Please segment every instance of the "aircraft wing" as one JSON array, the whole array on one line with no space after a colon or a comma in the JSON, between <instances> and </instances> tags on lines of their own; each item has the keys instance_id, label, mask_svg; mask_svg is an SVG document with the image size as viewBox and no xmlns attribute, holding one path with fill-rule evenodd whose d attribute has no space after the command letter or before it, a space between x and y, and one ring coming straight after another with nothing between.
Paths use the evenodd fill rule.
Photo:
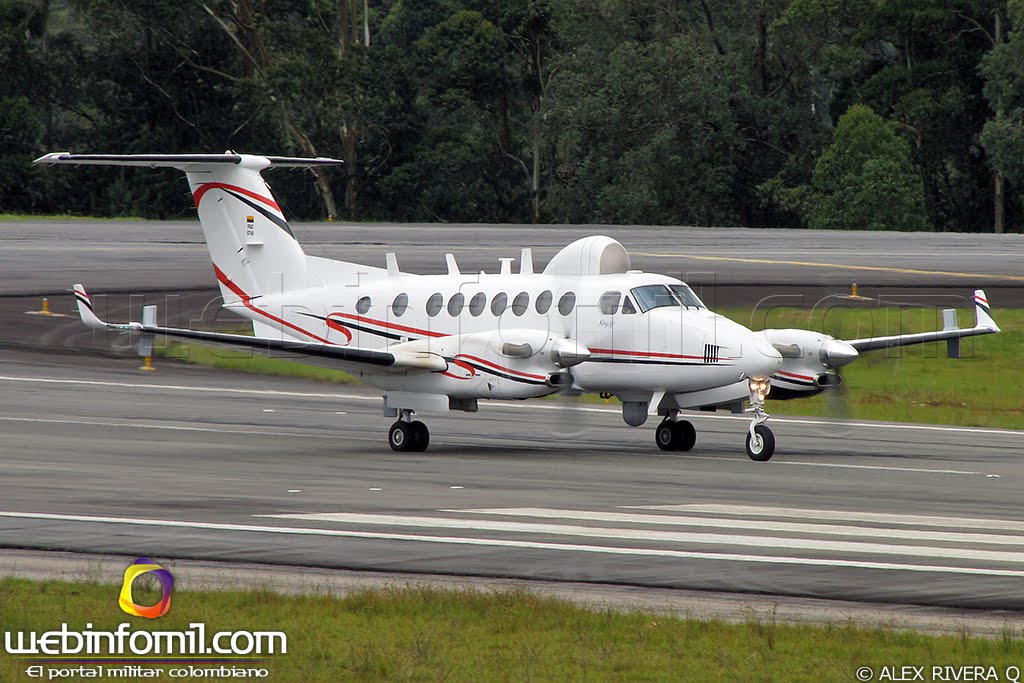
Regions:
<instances>
[{"instance_id":1,"label":"aircraft wing","mask_svg":"<svg viewBox=\"0 0 1024 683\"><path fill-rule=\"evenodd\" d=\"M98 318L86 291L81 284L74 284L74 291L80 316L84 324L95 329L107 329L122 332L164 336L172 338L188 339L237 347L267 350L278 350L354 363L359 363L387 369L439 372L447 370L449 364L441 357L432 353L407 351L394 353L383 351L339 346L317 342L305 342L301 341L165 327L147 323L144 309L144 322L131 322L123 324L108 323Z\"/></svg>"},{"instance_id":2,"label":"aircraft wing","mask_svg":"<svg viewBox=\"0 0 1024 683\"><path fill-rule=\"evenodd\" d=\"M859 352L908 345L947 340L958 340L964 337L996 333L1001 331L991 316L991 310L984 290L974 290L974 298L976 317L976 325L972 328L957 328L955 324L939 331L848 340L843 340Z\"/></svg>"}]
</instances>

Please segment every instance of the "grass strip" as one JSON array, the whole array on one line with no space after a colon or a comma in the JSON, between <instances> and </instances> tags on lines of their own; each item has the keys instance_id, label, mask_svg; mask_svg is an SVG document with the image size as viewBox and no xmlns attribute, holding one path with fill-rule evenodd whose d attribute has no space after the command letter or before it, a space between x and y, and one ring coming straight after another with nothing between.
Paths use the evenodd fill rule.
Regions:
<instances>
[{"instance_id":1,"label":"grass strip","mask_svg":"<svg viewBox=\"0 0 1024 683\"><path fill-rule=\"evenodd\" d=\"M278 683L314 681L620 681L850 681L859 667L869 666L878 674L883 666L993 666L1000 673L1024 660L1024 639L1008 627L998 638L926 635L885 626L867 627L849 623L819 625L785 625L769 617L736 624L637 612L598 611L525 591L481 591L412 587L360 590L341 597L322 594L284 595L265 590L227 591L175 590L169 614L155 621L127 616L117 606L118 587L87 582L34 581L0 578L0 623L5 631L49 631L66 622L73 631L91 623L96 630L115 630L120 622L130 622L132 630L182 630L192 622L204 622L207 632L283 630L288 636L288 652L264 664ZM0 681L24 681L25 661L0 653ZM156 602L156 593L136 589L134 597L140 605Z\"/></svg>"}]
</instances>

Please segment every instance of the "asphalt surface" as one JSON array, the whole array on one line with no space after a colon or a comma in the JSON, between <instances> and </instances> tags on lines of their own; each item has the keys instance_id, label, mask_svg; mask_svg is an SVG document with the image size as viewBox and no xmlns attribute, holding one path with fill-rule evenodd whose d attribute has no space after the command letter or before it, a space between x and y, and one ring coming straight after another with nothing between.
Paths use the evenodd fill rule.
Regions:
<instances>
[{"instance_id":1,"label":"asphalt surface","mask_svg":"<svg viewBox=\"0 0 1024 683\"><path fill-rule=\"evenodd\" d=\"M1019 432L772 419L779 446L771 463L752 463L741 450L746 420L724 415L697 415L698 444L691 454L661 454L653 444L653 424L635 431L602 405L576 409L549 402L482 405L480 414L430 417L431 449L425 454L397 454L387 448L379 397L363 391L316 383L235 375L161 362L155 374L141 374L124 343L86 330L74 319L25 315L43 294L57 294L77 280L97 295L109 291L114 320L169 293L169 320L217 318L211 271L197 223L43 222L0 224L0 545L10 547L445 575L466 575L1006 610L1024 610L1024 545ZM997 308L1020 295L1021 236L925 235L602 227L634 252L634 267L685 274L714 270L715 292L831 294L854 279L877 295L946 295L984 285ZM495 266L498 255L516 255L520 245L533 245L538 268L559 246L592 228L476 226L335 226L296 226L308 253L383 262L383 252L394 249L406 271L440 272L443 250L456 252L464 269ZM53 296L54 310L72 313L70 297Z\"/></svg>"},{"instance_id":2,"label":"asphalt surface","mask_svg":"<svg viewBox=\"0 0 1024 683\"><path fill-rule=\"evenodd\" d=\"M488 405L477 415L431 417L432 443L427 454L395 454L386 446L378 396L335 386L222 374L167 365L156 374L140 375L122 361L92 359L87 363L25 353L0 361L0 466L0 537L4 546L317 566L365 570L528 578L995 609L1024 609L1024 516L1018 506L1022 466L1017 432L773 420L779 446L771 463L751 463L741 449L746 421L728 416L695 416L699 444L690 454L663 454L654 448L652 430L629 430L616 412L597 405L574 409L541 402Z\"/></svg>"},{"instance_id":3,"label":"asphalt surface","mask_svg":"<svg viewBox=\"0 0 1024 683\"><path fill-rule=\"evenodd\" d=\"M752 306L768 296L777 303L811 305L823 297L848 292L855 281L867 295L903 301L910 297L967 297L975 287L984 287L995 306L1024 307L1024 235L991 235L956 233L819 232L802 230L621 226L422 225L295 223L292 228L308 254L384 266L384 253L394 251L403 270L420 273L445 273L444 252L454 252L464 273L477 270L497 271L499 257L519 257L521 247L532 247L538 271L565 243L592 234L607 234L619 240L631 254L634 268L680 276L695 286L710 306ZM30 295L65 292L75 282L82 282L93 292L152 292L173 293L201 289L213 295L215 282L198 221L44 221L0 222L0 295Z\"/></svg>"}]
</instances>

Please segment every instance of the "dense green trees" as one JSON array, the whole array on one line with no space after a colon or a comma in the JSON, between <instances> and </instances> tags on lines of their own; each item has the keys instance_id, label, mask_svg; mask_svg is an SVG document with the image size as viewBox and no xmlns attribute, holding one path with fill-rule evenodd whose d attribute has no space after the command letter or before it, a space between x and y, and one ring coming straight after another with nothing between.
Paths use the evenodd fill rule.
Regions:
<instances>
[{"instance_id":1,"label":"dense green trees","mask_svg":"<svg viewBox=\"0 0 1024 683\"><path fill-rule=\"evenodd\" d=\"M1001 214L1008 230L1020 230L1024 217L1024 0L669 0L4 0L0 5L0 211L186 215L187 199L173 175L110 171L79 175L34 169L30 159L50 150L133 152L235 150L340 156L346 160L346 172L273 175L290 214L360 219L724 224L890 229L990 230Z\"/></svg>"},{"instance_id":2,"label":"dense green trees","mask_svg":"<svg viewBox=\"0 0 1024 683\"><path fill-rule=\"evenodd\" d=\"M921 230L929 228L924 213L924 194L921 180L910 160L910 145L896 135L892 127L865 105L854 105L839 119L832 144L820 155L814 168L807 217L809 227L819 229Z\"/></svg>"}]
</instances>

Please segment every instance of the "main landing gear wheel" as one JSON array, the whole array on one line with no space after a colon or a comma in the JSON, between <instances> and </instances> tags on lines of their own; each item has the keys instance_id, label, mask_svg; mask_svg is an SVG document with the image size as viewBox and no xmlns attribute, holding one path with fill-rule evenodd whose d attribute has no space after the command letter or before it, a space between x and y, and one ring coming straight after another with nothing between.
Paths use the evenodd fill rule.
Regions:
<instances>
[{"instance_id":1,"label":"main landing gear wheel","mask_svg":"<svg viewBox=\"0 0 1024 683\"><path fill-rule=\"evenodd\" d=\"M746 442L746 451L751 460L762 462L768 461L772 457L775 447L775 438L773 433L770 428L762 424L753 427L753 435L748 431Z\"/></svg>"},{"instance_id":2,"label":"main landing gear wheel","mask_svg":"<svg viewBox=\"0 0 1024 683\"><path fill-rule=\"evenodd\" d=\"M427 427L422 421L412 421L409 425L413 433L413 438L410 450L421 452L425 451L429 443L429 432Z\"/></svg>"},{"instance_id":3,"label":"main landing gear wheel","mask_svg":"<svg viewBox=\"0 0 1024 683\"><path fill-rule=\"evenodd\" d=\"M696 440L696 433L692 424L685 420L675 421L667 418L656 428L656 443L661 450L668 451L672 450L687 451L692 449Z\"/></svg>"},{"instance_id":4,"label":"main landing gear wheel","mask_svg":"<svg viewBox=\"0 0 1024 683\"><path fill-rule=\"evenodd\" d=\"M389 430L388 437L388 441L392 450L400 452L410 450L413 442L413 430L410 423L398 421L392 424Z\"/></svg>"},{"instance_id":5,"label":"main landing gear wheel","mask_svg":"<svg viewBox=\"0 0 1024 683\"><path fill-rule=\"evenodd\" d=\"M392 450L401 452L408 451L420 452L425 451L429 443L429 432L425 424L420 421L405 422L397 421L389 428L388 441Z\"/></svg>"}]
</instances>

